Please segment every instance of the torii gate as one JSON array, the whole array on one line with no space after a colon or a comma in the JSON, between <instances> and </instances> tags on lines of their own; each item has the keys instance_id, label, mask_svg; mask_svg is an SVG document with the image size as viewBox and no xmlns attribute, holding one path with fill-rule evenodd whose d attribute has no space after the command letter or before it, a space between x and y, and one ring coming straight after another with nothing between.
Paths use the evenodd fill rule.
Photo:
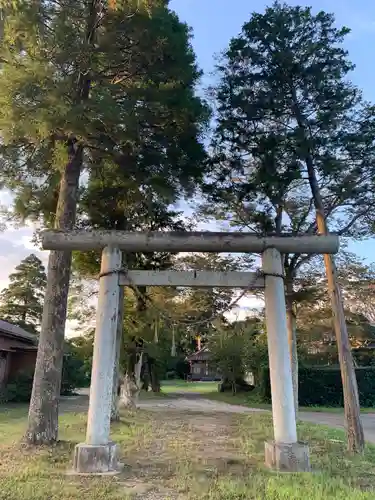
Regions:
<instances>
[{"instance_id":1,"label":"torii gate","mask_svg":"<svg viewBox=\"0 0 375 500\"><path fill-rule=\"evenodd\" d=\"M266 237L257 236L251 233L199 232L164 232L82 231L45 231L42 235L42 247L47 250L81 251L102 250L102 254L91 385L86 440L75 447L74 472L88 474L101 474L120 470L117 445L110 441L110 424L114 367L116 355L116 339L119 287L129 285L249 288L264 288L270 376L271 384L274 440L265 443L265 459L267 467L288 471L310 471L308 444L298 442L297 435L290 358L288 348L283 269L281 253L328 254L337 253L340 239L335 235L272 236ZM121 269L121 250L126 253L141 252L201 252L262 253L262 273L236 272L182 271L125 271Z\"/></svg>"}]
</instances>

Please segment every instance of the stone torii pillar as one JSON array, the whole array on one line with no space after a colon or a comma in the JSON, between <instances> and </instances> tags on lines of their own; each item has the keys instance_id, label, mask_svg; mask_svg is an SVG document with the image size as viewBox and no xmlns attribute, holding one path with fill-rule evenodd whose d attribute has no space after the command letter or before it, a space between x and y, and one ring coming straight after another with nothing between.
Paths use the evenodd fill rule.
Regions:
<instances>
[{"instance_id":1,"label":"stone torii pillar","mask_svg":"<svg viewBox=\"0 0 375 500\"><path fill-rule=\"evenodd\" d=\"M119 273L121 266L121 251L117 248L108 246L103 249L102 253L96 323L90 393L90 397L86 438L86 442L76 445L74 456L74 469L76 473L93 474L114 472L119 469L117 445L110 441L110 423L112 400L113 379L116 351L119 287Z\"/></svg>"},{"instance_id":2,"label":"stone torii pillar","mask_svg":"<svg viewBox=\"0 0 375 500\"><path fill-rule=\"evenodd\" d=\"M265 304L270 376L271 385L274 440L265 443L265 462L268 467L277 470L295 472L304 472L310 470L309 451L308 446L304 443L298 442L297 437L296 419L292 380L291 365L288 344L286 310L282 260L280 252L274 248L267 248L262 255L263 272L265 280Z\"/></svg>"},{"instance_id":3,"label":"stone torii pillar","mask_svg":"<svg viewBox=\"0 0 375 500\"><path fill-rule=\"evenodd\" d=\"M265 287L265 297L274 430L274 441L266 443L266 464L272 468L288 471L309 471L309 457L307 445L298 442L297 435L290 361L288 349L283 270L281 254L294 252L320 254L329 254L338 252L339 240L335 235L318 236L314 235L270 237L257 236L251 233L177 232L74 231L45 231L42 235L43 248L49 250L103 250L102 258L99 297L94 347L94 352L86 442L78 445L75 450L74 467L76 473L100 474L119 471L116 445L110 441L110 423L118 309L119 287L131 284L125 275L120 278L121 250L128 252L231 252L250 253L262 253L264 278L248 276L255 273L160 272L134 271L132 282L137 285L168 286L220 286L248 288L250 283L254 288Z\"/></svg>"}]
</instances>

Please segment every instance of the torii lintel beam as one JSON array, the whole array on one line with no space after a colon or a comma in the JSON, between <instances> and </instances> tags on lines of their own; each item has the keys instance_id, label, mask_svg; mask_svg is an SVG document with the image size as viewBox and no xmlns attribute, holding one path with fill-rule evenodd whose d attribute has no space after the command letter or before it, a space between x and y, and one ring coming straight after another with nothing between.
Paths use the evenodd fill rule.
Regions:
<instances>
[{"instance_id":1,"label":"torii lintel beam","mask_svg":"<svg viewBox=\"0 0 375 500\"><path fill-rule=\"evenodd\" d=\"M337 235L308 235L258 236L253 233L237 232L136 232L97 230L93 231L78 230L67 231L52 230L42 232L42 245L45 250L74 250L81 251L100 250L107 246L117 247L127 253L140 252L204 252L261 253L268 248L275 248L282 253L323 254L333 254L338 252L339 246L339 239Z\"/></svg>"}]
</instances>

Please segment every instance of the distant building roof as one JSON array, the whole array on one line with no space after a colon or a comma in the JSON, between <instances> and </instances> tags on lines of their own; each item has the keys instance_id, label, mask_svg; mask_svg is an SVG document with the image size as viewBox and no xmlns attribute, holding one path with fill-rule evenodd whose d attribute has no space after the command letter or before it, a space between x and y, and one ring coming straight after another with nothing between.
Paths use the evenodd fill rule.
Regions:
<instances>
[{"instance_id":1,"label":"distant building roof","mask_svg":"<svg viewBox=\"0 0 375 500\"><path fill-rule=\"evenodd\" d=\"M26 331L20 327L7 322L3 320L0 320L0 336L1 334L15 338L21 339L25 341L30 344L36 345L38 341L37 336Z\"/></svg>"},{"instance_id":2,"label":"distant building roof","mask_svg":"<svg viewBox=\"0 0 375 500\"><path fill-rule=\"evenodd\" d=\"M203 348L188 356L186 357L187 361L206 361L210 359L211 355L208 348L207 347L203 347Z\"/></svg>"}]
</instances>

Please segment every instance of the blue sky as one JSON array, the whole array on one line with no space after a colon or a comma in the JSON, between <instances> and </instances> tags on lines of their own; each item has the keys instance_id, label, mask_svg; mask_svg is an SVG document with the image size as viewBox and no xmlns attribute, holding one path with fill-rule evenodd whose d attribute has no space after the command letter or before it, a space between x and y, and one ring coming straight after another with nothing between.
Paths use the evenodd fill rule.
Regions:
<instances>
[{"instance_id":1,"label":"blue sky","mask_svg":"<svg viewBox=\"0 0 375 500\"><path fill-rule=\"evenodd\" d=\"M255 11L262 12L268 4L258 0L171 0L171 6L188 25L192 27L194 34L193 44L197 55L199 64L206 74L202 84L207 84L214 64L214 56L226 47L231 37L239 33L244 22L249 19L251 13ZM375 102L375 68L373 47L375 39L375 3L369 0L345 1L314 0L314 10L323 10L335 13L338 25L346 25L352 29L352 33L347 37L346 46L356 67L351 79L363 89L364 95L367 99ZM39 255L46 264L47 258L47 252L40 252L32 243L33 227L25 227L18 229L11 227L0 233L0 289L7 285L9 274L20 261L33 251ZM369 261L375 261L372 255L375 249L375 240L352 244L351 249ZM10 194L0 190L0 203L8 204L11 200ZM313 2L306 2L302 1L289 1L290 5L309 5Z\"/></svg>"},{"instance_id":2,"label":"blue sky","mask_svg":"<svg viewBox=\"0 0 375 500\"><path fill-rule=\"evenodd\" d=\"M181 20L185 21L194 31L193 45L195 49L200 67L205 72L203 86L209 82L211 73L214 67L214 55L220 53L227 45L231 37L239 33L244 22L248 20L252 12L263 12L266 6L271 4L272 2L240 0L172 0L170 5L178 14ZM352 75L352 81L362 89L366 99L375 102L375 59L374 55L375 29L375 2L370 0L344 1L317 0L306 2L301 0L286 2L290 5L300 5L309 6L313 4L314 11L323 10L334 13L339 26L345 25L352 30L345 43L351 59L356 64L356 68ZM375 239L363 242L351 244L350 249L370 261L375 260L372 255L375 249Z\"/></svg>"}]
</instances>

